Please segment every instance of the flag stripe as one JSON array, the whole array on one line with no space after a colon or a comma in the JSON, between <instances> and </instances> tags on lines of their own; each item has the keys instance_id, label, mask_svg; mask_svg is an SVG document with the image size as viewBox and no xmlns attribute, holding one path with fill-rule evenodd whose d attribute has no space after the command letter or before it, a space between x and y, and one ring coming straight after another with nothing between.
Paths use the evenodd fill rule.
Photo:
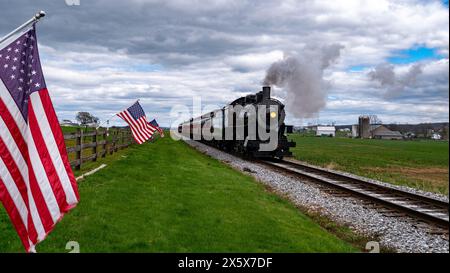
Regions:
<instances>
[{"instance_id":1,"label":"flag stripe","mask_svg":"<svg viewBox=\"0 0 450 273\"><path fill-rule=\"evenodd\" d=\"M132 124L130 124L124 115L122 111L121 113L118 114L119 116L120 117L130 125L130 128L132 132L133 136L138 143L139 144L143 143L142 142L142 141L136 133Z\"/></svg>"},{"instance_id":2,"label":"flag stripe","mask_svg":"<svg viewBox=\"0 0 450 273\"><path fill-rule=\"evenodd\" d=\"M13 159L17 165L21 175L25 182L26 181L28 180L28 172L27 165L25 159L15 141L15 140L10 133L6 125L3 120L4 119L0 119L0 135L3 140L4 143L7 148ZM25 153L26 157L27 153Z\"/></svg>"},{"instance_id":3,"label":"flag stripe","mask_svg":"<svg viewBox=\"0 0 450 273\"><path fill-rule=\"evenodd\" d=\"M32 220L35 225L36 229L36 238L30 236L31 240L36 243L44 239L46 234L46 231L49 230L52 224L51 216L43 200L42 194L38 188L37 189L37 184L36 179L34 173L30 172L30 180L28 184L29 192L28 196L30 201L30 206L31 216Z\"/></svg>"},{"instance_id":4,"label":"flag stripe","mask_svg":"<svg viewBox=\"0 0 450 273\"><path fill-rule=\"evenodd\" d=\"M1 98L0 99L0 115L1 119L3 119L6 128L3 130L8 130L12 137L15 141L23 157L27 154L26 145L24 138L19 129L19 128L11 115L11 114L7 107Z\"/></svg>"},{"instance_id":5,"label":"flag stripe","mask_svg":"<svg viewBox=\"0 0 450 273\"><path fill-rule=\"evenodd\" d=\"M60 211L59 206L54 193L46 172L45 168L41 160L40 155L38 151L33 138L30 138L28 144L30 148L30 168L34 173L35 175L33 183L37 183L35 184L39 186L35 188L41 191L43 197L41 206L46 208L50 215L51 219L45 213L41 214L41 218L45 217L45 228L46 232L50 230L53 225L60 217Z\"/></svg>"},{"instance_id":6,"label":"flag stripe","mask_svg":"<svg viewBox=\"0 0 450 273\"><path fill-rule=\"evenodd\" d=\"M155 130L148 122L145 116L139 119L140 122L142 127L150 134L150 137L154 134Z\"/></svg>"},{"instance_id":7,"label":"flag stripe","mask_svg":"<svg viewBox=\"0 0 450 273\"><path fill-rule=\"evenodd\" d=\"M151 137L152 133L152 132L148 130L148 126L145 126L144 122L143 124L143 119L146 117L143 117L139 118L136 122L138 125L141 131L145 134L147 140L148 139Z\"/></svg>"},{"instance_id":8,"label":"flag stripe","mask_svg":"<svg viewBox=\"0 0 450 273\"><path fill-rule=\"evenodd\" d=\"M157 127L154 126L146 120L146 121L148 125L153 131L157 130Z\"/></svg>"},{"instance_id":9,"label":"flag stripe","mask_svg":"<svg viewBox=\"0 0 450 273\"><path fill-rule=\"evenodd\" d=\"M65 168L66 172L65 172L68 177L70 185L77 201L79 200L79 196L76 179L72 171L66 149L66 147L63 133L60 126L54 109L52 105L48 90L43 90L43 92L39 92L42 104L46 113L47 118L56 143L59 150L59 153L63 162L62 162ZM69 206L71 207L75 204L69 202Z\"/></svg>"},{"instance_id":10,"label":"flag stripe","mask_svg":"<svg viewBox=\"0 0 450 273\"><path fill-rule=\"evenodd\" d=\"M125 114L129 119L134 124L136 128L138 133L140 134L144 141L146 141L149 137L149 135L144 131L139 122L139 120L135 120L127 110L125 113Z\"/></svg>"},{"instance_id":11,"label":"flag stripe","mask_svg":"<svg viewBox=\"0 0 450 273\"><path fill-rule=\"evenodd\" d=\"M0 198L17 231L22 242L27 251L35 246L30 239L35 242L37 241L37 234L35 226L28 207L30 207L25 182L14 160L3 141L4 134L6 130L1 130L3 137L0 137L0 176L4 180L0 179ZM31 199L32 207L35 209L33 198ZM38 225L41 229L42 227L39 219Z\"/></svg>"},{"instance_id":12,"label":"flag stripe","mask_svg":"<svg viewBox=\"0 0 450 273\"><path fill-rule=\"evenodd\" d=\"M4 154L6 151L10 154L22 178L26 185L26 189L30 189L30 187L28 167L25 159L20 152L17 146L8 129L5 129L6 125L4 124L2 119L0 119L0 134L3 141L0 145L3 144L1 149ZM31 218L30 217L28 225L33 225L37 233L43 233L44 231L43 227L35 202L33 194L29 190L25 190L27 197ZM31 238L33 242L35 242L37 234L30 234ZM34 230L33 229L29 229L29 232ZM28 153L26 153L26 157L28 157ZM15 181L19 181L18 177ZM31 173L33 176L35 174Z\"/></svg>"},{"instance_id":13,"label":"flag stripe","mask_svg":"<svg viewBox=\"0 0 450 273\"><path fill-rule=\"evenodd\" d=\"M28 238L28 232L25 224L28 218L22 216L23 212L19 211L20 207L20 204L15 203L11 196L10 191L5 184L1 178L0 181L0 198L12 222L24 246L27 251L31 248L30 240ZM0 158L0 169L3 168L2 164L3 162ZM28 212L24 204L23 205L26 211L25 210L26 215Z\"/></svg>"},{"instance_id":14,"label":"flag stripe","mask_svg":"<svg viewBox=\"0 0 450 273\"><path fill-rule=\"evenodd\" d=\"M52 162L57 174L57 178L50 175L47 175L51 181L52 185L59 184L62 188L67 199L66 206L62 211L65 212L65 209L69 207L67 204L73 204L77 203L78 199L74 192L72 185L69 178L65 167L59 150L51 128L50 127L49 122L47 118L41 118L37 120L38 129L36 133L41 133L47 137L43 138L47 150L48 147L49 157L49 166ZM30 97L30 105L32 105L33 112L40 117L46 117L48 116L43 107L40 94L39 93L47 93L47 90L43 90L38 93L34 93ZM29 124L34 124L33 122L29 121ZM40 153L40 154L42 158L42 153ZM47 110L49 107L47 105Z\"/></svg>"},{"instance_id":15,"label":"flag stripe","mask_svg":"<svg viewBox=\"0 0 450 273\"><path fill-rule=\"evenodd\" d=\"M164 136L163 130L159 127L159 125L154 118L150 123L149 121L149 124L152 128L157 130L161 137L165 137Z\"/></svg>"},{"instance_id":16,"label":"flag stripe","mask_svg":"<svg viewBox=\"0 0 450 273\"><path fill-rule=\"evenodd\" d=\"M144 119L146 126L148 126L148 128L154 132L158 129L157 128L153 126L153 125L149 123L147 119L145 117L145 121Z\"/></svg>"},{"instance_id":17,"label":"flag stripe","mask_svg":"<svg viewBox=\"0 0 450 273\"><path fill-rule=\"evenodd\" d=\"M15 162L10 153L7 149L5 144L0 136L0 173L1 171L0 177L4 178L3 182L5 186L9 193L9 197L14 200L15 208L8 207L13 203L5 201L5 208L12 213L14 209L19 211L23 222L24 222L29 233L36 238L37 236L33 221L32 222L30 211L28 210L29 202L27 193L26 184ZM8 196L0 195L0 200L4 200L3 197L8 199ZM21 237L22 241L26 238ZM28 242L28 238L24 241Z\"/></svg>"},{"instance_id":18,"label":"flag stripe","mask_svg":"<svg viewBox=\"0 0 450 273\"><path fill-rule=\"evenodd\" d=\"M140 132L138 127L133 118L129 115L128 111L124 111L123 114L124 117L131 126L132 130L134 130L135 134L137 135L140 140L140 144L144 142L145 142L146 139L145 138Z\"/></svg>"},{"instance_id":19,"label":"flag stripe","mask_svg":"<svg viewBox=\"0 0 450 273\"><path fill-rule=\"evenodd\" d=\"M7 147L8 147L4 141L4 138L8 142L11 138L8 133L7 129L5 129L5 125L2 119L0 117L0 156L6 164L10 173L11 173L14 178L17 188L19 189L23 199L28 203L28 199L26 193L27 193L27 189L25 181L28 175L26 171L22 175L21 170L17 166L16 161L11 154ZM14 149L14 146L9 146L13 148L13 151L16 150L16 154L18 149ZM26 167L24 160L21 165ZM16 159L19 155L15 155Z\"/></svg>"},{"instance_id":20,"label":"flag stripe","mask_svg":"<svg viewBox=\"0 0 450 273\"><path fill-rule=\"evenodd\" d=\"M37 177L41 177L43 174L42 180L44 184L49 186L53 193L50 201L53 201L53 196L58 208L51 210L54 223L59 219L60 215L60 211L63 211L65 207L67 207L66 195L63 189L55 168L48 151L46 144L40 131L38 125L34 111L33 103L30 103L31 106L28 113L31 133L33 136L33 140L35 144L35 150L32 146L32 151L30 151L30 159L37 155L36 162L34 165L35 171ZM33 145L30 142L29 145Z\"/></svg>"},{"instance_id":21,"label":"flag stripe","mask_svg":"<svg viewBox=\"0 0 450 273\"><path fill-rule=\"evenodd\" d=\"M122 112L118 114L120 117L130 125L130 128L132 132L133 136L138 144L144 143L143 142L140 138L140 136L136 134L136 131L134 127L134 124L133 124L127 120L127 119L123 112Z\"/></svg>"},{"instance_id":22,"label":"flag stripe","mask_svg":"<svg viewBox=\"0 0 450 273\"><path fill-rule=\"evenodd\" d=\"M31 192L34 198L40 218L44 228L44 233L42 230L39 234L39 238L42 238L46 233L50 231L54 223L54 218L60 216L58 215L55 216L55 210L57 210L58 206L52 190L48 182L48 180L44 181L44 178L39 175L45 175L45 170L44 170L37 151L35 145L33 138L31 136L28 138L29 158L28 163L29 177L29 181Z\"/></svg>"},{"instance_id":23,"label":"flag stripe","mask_svg":"<svg viewBox=\"0 0 450 273\"><path fill-rule=\"evenodd\" d=\"M20 214L21 219L23 223L27 223L28 213L27 205L23 197L23 193L19 189L15 181L16 176L17 178L17 173L12 174L8 171L9 169L3 156L0 160L0 170L1 174L4 179L0 180L4 186L15 205L15 208Z\"/></svg>"},{"instance_id":24,"label":"flag stripe","mask_svg":"<svg viewBox=\"0 0 450 273\"><path fill-rule=\"evenodd\" d=\"M137 120L137 121L141 129L141 130L145 131L145 132L150 138L153 133L153 131L148 127L150 126L146 126L145 123L144 118L146 117L142 117Z\"/></svg>"},{"instance_id":25,"label":"flag stripe","mask_svg":"<svg viewBox=\"0 0 450 273\"><path fill-rule=\"evenodd\" d=\"M140 118L139 117L138 121L141 127L149 136L150 139L155 131L149 125L147 120L145 116L144 116Z\"/></svg>"}]
</instances>

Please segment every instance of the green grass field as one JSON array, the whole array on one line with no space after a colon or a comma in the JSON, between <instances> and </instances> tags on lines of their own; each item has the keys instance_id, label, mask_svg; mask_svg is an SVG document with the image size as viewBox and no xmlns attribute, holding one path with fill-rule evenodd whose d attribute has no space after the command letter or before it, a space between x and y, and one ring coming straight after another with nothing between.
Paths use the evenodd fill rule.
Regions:
<instances>
[{"instance_id":1,"label":"green grass field","mask_svg":"<svg viewBox=\"0 0 450 273\"><path fill-rule=\"evenodd\" d=\"M132 146L98 162L85 165L85 171L103 162L108 162L108 167L88 177L79 184L81 200L78 206L63 219L45 241L38 245L37 252L67 252L64 247L68 241L79 241L81 252L355 252L359 249L333 235L304 215L289 202L268 191L252 178L198 152L181 142L175 142L167 137L150 144ZM0 208L0 252L24 252L20 242L3 208Z\"/></svg>"},{"instance_id":2,"label":"green grass field","mask_svg":"<svg viewBox=\"0 0 450 273\"><path fill-rule=\"evenodd\" d=\"M298 134L292 134L288 137L295 141L297 145L292 151L297 159L321 166L344 171L396 184L409 186L425 190L447 194L449 190L449 146L448 141L435 141L429 140L405 141L339 138L317 137L303 137Z\"/></svg>"}]
</instances>

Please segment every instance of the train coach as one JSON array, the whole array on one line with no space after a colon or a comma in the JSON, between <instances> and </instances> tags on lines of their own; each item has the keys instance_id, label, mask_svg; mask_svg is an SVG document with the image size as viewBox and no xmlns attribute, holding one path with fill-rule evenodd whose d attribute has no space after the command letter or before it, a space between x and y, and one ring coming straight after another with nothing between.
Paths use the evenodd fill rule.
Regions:
<instances>
[{"instance_id":1,"label":"train coach","mask_svg":"<svg viewBox=\"0 0 450 273\"><path fill-rule=\"evenodd\" d=\"M271 87L265 86L262 91L239 98L220 109L212 111L179 124L178 129L179 134L187 138L207 144L229 152L233 152L245 156L259 158L281 158L292 155L288 148L296 146L294 142L287 140L286 133L292 133L292 126L288 126L284 123L286 114L284 104L275 98L271 98Z\"/></svg>"}]
</instances>

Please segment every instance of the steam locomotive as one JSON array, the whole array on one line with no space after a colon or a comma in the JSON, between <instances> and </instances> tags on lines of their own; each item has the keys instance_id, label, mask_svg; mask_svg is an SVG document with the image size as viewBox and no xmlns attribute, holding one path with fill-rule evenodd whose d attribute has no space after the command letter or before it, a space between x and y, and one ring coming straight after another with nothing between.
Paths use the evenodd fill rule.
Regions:
<instances>
[{"instance_id":1,"label":"steam locomotive","mask_svg":"<svg viewBox=\"0 0 450 273\"><path fill-rule=\"evenodd\" d=\"M291 156L290 147L295 147L295 142L288 141L285 133L292 133L292 126L285 125L285 105L278 100L271 97L271 88L265 85L260 92L239 98L224 107L191 119L178 125L178 133L187 138L199 141L206 144L229 152L233 152L247 157L262 158L282 158L286 156Z\"/></svg>"}]
</instances>

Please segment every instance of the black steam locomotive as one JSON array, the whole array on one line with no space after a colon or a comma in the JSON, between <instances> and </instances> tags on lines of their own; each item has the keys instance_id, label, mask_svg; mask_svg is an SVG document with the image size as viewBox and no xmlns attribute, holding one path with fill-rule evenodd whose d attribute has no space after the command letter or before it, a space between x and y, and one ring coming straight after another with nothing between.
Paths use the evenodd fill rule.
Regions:
<instances>
[{"instance_id":1,"label":"black steam locomotive","mask_svg":"<svg viewBox=\"0 0 450 273\"><path fill-rule=\"evenodd\" d=\"M270 97L270 87L263 87L262 91L239 98L224 107L189 120L180 124L177 131L186 138L196 140L223 150L240 154L244 156L253 157L276 157L281 159L285 156L291 156L290 147L295 147L295 142L288 141L285 133L292 133L292 126L285 125L285 106L278 100Z\"/></svg>"}]
</instances>

